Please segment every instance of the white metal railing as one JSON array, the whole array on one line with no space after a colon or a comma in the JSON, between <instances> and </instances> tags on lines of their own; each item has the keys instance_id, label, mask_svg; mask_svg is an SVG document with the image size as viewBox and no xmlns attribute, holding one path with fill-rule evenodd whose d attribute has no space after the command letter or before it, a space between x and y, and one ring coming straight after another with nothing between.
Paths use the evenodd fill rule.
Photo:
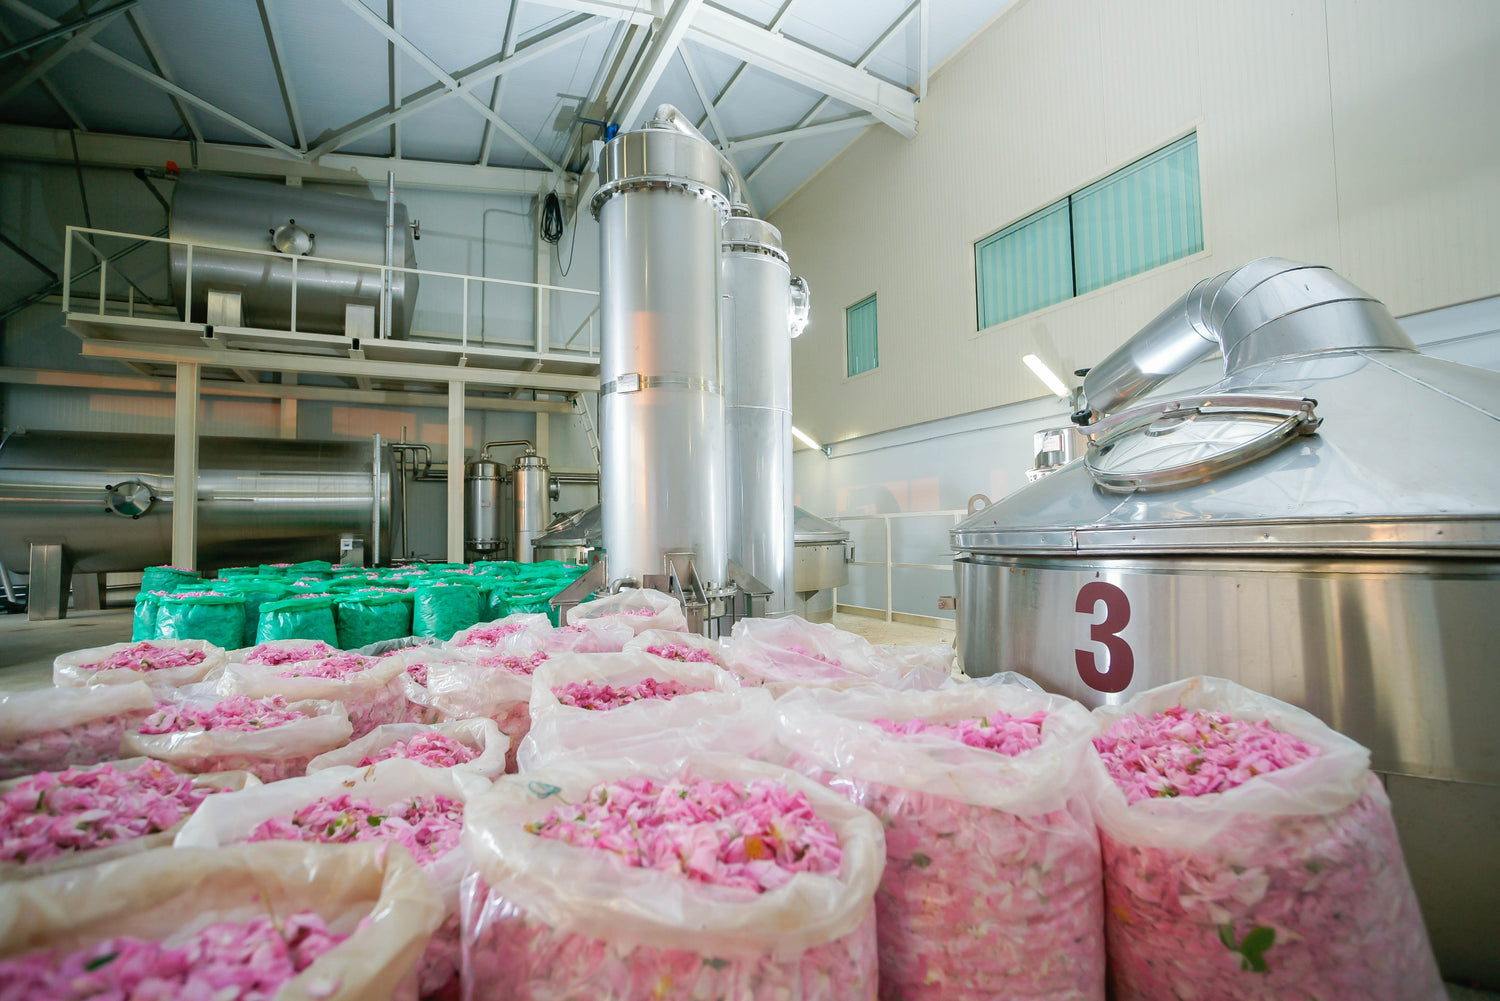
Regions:
<instances>
[{"instance_id":1,"label":"white metal railing","mask_svg":"<svg viewBox=\"0 0 1500 1001\"><path fill-rule=\"evenodd\" d=\"M893 619L893 578L895 570L920 570L952 572L952 563L941 564L893 562L892 537L892 522L899 519L936 518L950 518L955 525L970 513L963 509L940 510L859 515L848 515L829 517L830 521L837 523L856 521L879 521L883 523L884 539L884 557L882 561L849 561L850 566L883 568L885 577L885 616L887 623ZM838 603L837 589L833 589L833 603L836 611Z\"/></svg>"},{"instance_id":2,"label":"white metal railing","mask_svg":"<svg viewBox=\"0 0 1500 1001\"><path fill-rule=\"evenodd\" d=\"M461 289L461 324L458 332L463 348L469 348L470 284L531 288L538 296L548 291L598 297L597 290L560 286L542 283L305 255L299 256L272 250L238 247L70 225L66 227L62 303L64 313L72 312L73 250L76 241L98 261L99 286L97 305L97 315L108 315L109 262L123 255L106 256L89 237L105 237L136 241L131 252L151 243L184 248L185 273L184 320L192 323L193 260L195 250L277 259L289 262L291 277L290 302L290 332L297 332L298 265L330 265L377 273L383 290L396 274L419 276L458 282ZM570 350L579 333L586 328L590 331L589 345L578 353L597 356L598 346L593 336L597 305L561 347ZM129 288L123 315L134 316L136 284L121 274ZM389 337L391 317L384 311L379 318L377 338Z\"/></svg>"}]
</instances>

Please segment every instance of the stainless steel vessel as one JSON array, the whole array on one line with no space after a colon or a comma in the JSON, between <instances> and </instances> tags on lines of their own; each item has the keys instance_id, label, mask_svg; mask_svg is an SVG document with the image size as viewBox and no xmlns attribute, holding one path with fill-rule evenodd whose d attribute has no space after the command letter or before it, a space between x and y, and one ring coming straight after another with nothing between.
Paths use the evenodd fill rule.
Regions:
<instances>
[{"instance_id":1,"label":"stainless steel vessel","mask_svg":"<svg viewBox=\"0 0 1500 1001\"><path fill-rule=\"evenodd\" d=\"M1500 476L1492 460L1500 446L1500 375L1421 356L1381 303L1325 269L1265 259L1201 283L1087 375L1087 454L955 526L959 655L971 676L1013 669L1090 705L1122 702L1141 690L1191 674L1220 674L1308 709L1371 749L1374 767L1388 774L1407 853L1445 974L1500 985L1500 956L1472 932L1500 907L1500 880L1473 879L1497 866L1500 824L1500 679L1492 654L1500 638ZM1224 380L1195 396L1121 408L1217 345L1225 355Z\"/></svg>"},{"instance_id":2,"label":"stainless steel vessel","mask_svg":"<svg viewBox=\"0 0 1500 1001\"><path fill-rule=\"evenodd\" d=\"M547 526L545 533L536 537L532 542L533 560L538 561L551 559L583 565L592 564L602 553L602 522L600 505L560 516Z\"/></svg>"},{"instance_id":3,"label":"stainless steel vessel","mask_svg":"<svg viewBox=\"0 0 1500 1001\"><path fill-rule=\"evenodd\" d=\"M592 204L601 232L600 481L603 535L610 583L664 574L666 552L692 552L698 578L708 589L728 583L726 471L724 461L724 400L719 318L720 225L730 206L724 192L722 161L712 144L652 120L644 129L619 135L605 146L600 162L601 186Z\"/></svg>"},{"instance_id":4,"label":"stainless steel vessel","mask_svg":"<svg viewBox=\"0 0 1500 1001\"><path fill-rule=\"evenodd\" d=\"M373 307L374 329L378 334L382 280L379 265L385 263L387 248L387 205L382 201L245 179L186 172L177 182L173 196L169 235L171 239L343 261L355 264L328 264L299 259L296 271L296 330L338 334L346 332L346 305ZM291 258L194 248L192 254L192 302L190 319L207 323L208 292L239 294L243 325L281 330L290 329L293 295ZM409 333L418 277L394 271L391 286L391 336L404 339ZM396 202L393 224L405 237L392 242L392 266L417 267L406 205ZM173 245L170 264L174 298L181 308L187 295L187 248Z\"/></svg>"},{"instance_id":5,"label":"stainless steel vessel","mask_svg":"<svg viewBox=\"0 0 1500 1001\"><path fill-rule=\"evenodd\" d=\"M487 556L508 548L510 538L506 533L506 525L503 515L503 482L507 471L504 465L481 457L466 464L465 475L465 546L468 551Z\"/></svg>"},{"instance_id":6,"label":"stainless steel vessel","mask_svg":"<svg viewBox=\"0 0 1500 1001\"><path fill-rule=\"evenodd\" d=\"M536 558L533 554L533 541L545 532L550 521L551 486L546 459L528 449L516 458L511 474L514 502L514 521L512 527L515 560L519 562L531 562Z\"/></svg>"},{"instance_id":7,"label":"stainless steel vessel","mask_svg":"<svg viewBox=\"0 0 1500 1001\"><path fill-rule=\"evenodd\" d=\"M814 515L799 506L794 511L794 556L793 585L796 592L792 611L808 621L819 622L831 621L835 610L833 590L848 583L848 564L851 558L850 533L836 524Z\"/></svg>"},{"instance_id":8,"label":"stainless steel vessel","mask_svg":"<svg viewBox=\"0 0 1500 1001\"><path fill-rule=\"evenodd\" d=\"M205 571L235 564L338 557L343 536L364 538L369 553L377 521L381 548L391 536L392 511L399 510L389 444L378 440L331 442L205 437L200 440L198 494L198 566ZM0 561L10 570L27 572L30 546L60 545L74 572L137 571L146 566L167 563L171 556L171 512L175 497L172 436L31 431L11 437L0 452Z\"/></svg>"},{"instance_id":9,"label":"stainless steel vessel","mask_svg":"<svg viewBox=\"0 0 1500 1001\"><path fill-rule=\"evenodd\" d=\"M765 603L768 616L793 610L793 520L791 373L791 337L792 289L789 265L778 229L761 220L735 216L724 222L722 250L725 414L729 555L773 591Z\"/></svg>"}]
</instances>

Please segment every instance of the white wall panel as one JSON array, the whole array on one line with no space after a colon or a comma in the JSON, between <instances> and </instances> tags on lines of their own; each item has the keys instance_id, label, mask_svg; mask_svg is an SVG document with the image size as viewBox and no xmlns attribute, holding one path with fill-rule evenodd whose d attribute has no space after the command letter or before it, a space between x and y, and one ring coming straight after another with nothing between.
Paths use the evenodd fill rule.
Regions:
<instances>
[{"instance_id":1,"label":"white wall panel","mask_svg":"<svg viewBox=\"0 0 1500 1001\"><path fill-rule=\"evenodd\" d=\"M1033 351L1061 371L1094 364L1198 279L1267 254L1330 264L1405 314L1493 294L1500 288L1493 263L1500 254L1500 137L1486 105L1500 89L1500 6L1485 0L1431 7L1397 0L1237 0L1207 4L1182 0L1051 0L1018 4L943 68L919 109L920 135L909 142L884 129L869 130L774 213L796 270L812 282L813 324L794 348L796 424L825 443L1036 398L1043 389L1018 358ZM984 331L976 331L973 242L1194 129L1198 130L1206 247L1202 253ZM845 379L843 309L872 292L879 294L880 369Z\"/></svg>"}]
</instances>

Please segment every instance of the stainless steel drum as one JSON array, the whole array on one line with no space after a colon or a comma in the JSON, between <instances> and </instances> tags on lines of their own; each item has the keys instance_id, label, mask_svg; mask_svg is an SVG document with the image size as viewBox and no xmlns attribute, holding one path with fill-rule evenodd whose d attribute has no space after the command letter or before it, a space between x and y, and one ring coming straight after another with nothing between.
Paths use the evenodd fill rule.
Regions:
<instances>
[{"instance_id":1,"label":"stainless steel drum","mask_svg":"<svg viewBox=\"0 0 1500 1001\"><path fill-rule=\"evenodd\" d=\"M503 516L504 511L502 488L507 468L499 463L483 458L467 462L465 472L465 549L487 557L506 547L509 541Z\"/></svg>"},{"instance_id":2,"label":"stainless steel drum","mask_svg":"<svg viewBox=\"0 0 1500 1001\"><path fill-rule=\"evenodd\" d=\"M980 511L955 527L959 654L969 675L1015 670L1089 705L1116 704L1160 683L1200 673L1227 677L1307 709L1371 749L1374 768L1386 773L1410 863L1445 974L1500 985L1500 955L1481 932L1500 905L1500 678L1493 655L1500 639L1500 483L1500 375L1420 356L1382 304L1327 270L1269 259L1203 282L1097 368L1085 380L1088 451L1083 458ZM1122 407L1218 343L1226 356L1224 380L1196 396Z\"/></svg>"},{"instance_id":3,"label":"stainless steel drum","mask_svg":"<svg viewBox=\"0 0 1500 1001\"><path fill-rule=\"evenodd\" d=\"M725 222L722 247L725 413L729 556L773 591L766 603L766 615L784 614L793 608L793 520L791 373L791 334L792 288L788 259L782 248L779 230L758 218L734 217Z\"/></svg>"},{"instance_id":4,"label":"stainless steel drum","mask_svg":"<svg viewBox=\"0 0 1500 1001\"><path fill-rule=\"evenodd\" d=\"M198 494L198 567L207 571L229 565L319 558L337 560L342 537L353 534L383 553L392 534L392 491L401 487L392 477L390 445L374 440L333 442L207 437L200 439ZM10 437L0 451L0 560L10 571L27 572L30 544L62 544L75 572L123 572L168 562L171 556L171 513L175 498L172 436L30 431ZM379 543L372 537L378 520Z\"/></svg>"},{"instance_id":5,"label":"stainless steel drum","mask_svg":"<svg viewBox=\"0 0 1500 1001\"><path fill-rule=\"evenodd\" d=\"M299 260L296 273L296 326L299 331L344 334L347 305L374 307L375 331L379 325L381 275L378 266L386 262L387 206L380 200L223 176L187 172L177 181L173 195L169 235L170 239L355 262L335 265ZM206 322L208 291L235 293L241 297L242 325L284 330L291 328L292 266L290 259L194 248L192 255L192 320ZM418 277L394 271L391 288L391 336L404 339L409 333ZM395 203L393 266L416 268L414 245L405 204ZM186 297L188 248L173 245L170 264L174 298L181 308Z\"/></svg>"},{"instance_id":6,"label":"stainless steel drum","mask_svg":"<svg viewBox=\"0 0 1500 1001\"><path fill-rule=\"evenodd\" d=\"M545 458L529 450L516 457L512 473L514 523L512 527L515 557L518 562L530 562L534 560L533 541L545 531L550 519L550 487L548 466Z\"/></svg>"},{"instance_id":7,"label":"stainless steel drum","mask_svg":"<svg viewBox=\"0 0 1500 1001\"><path fill-rule=\"evenodd\" d=\"M605 146L600 163L601 186L592 203L601 233L600 484L604 539L610 582L664 573L664 553L692 551L700 580L711 588L728 582L726 470L724 463L724 405L719 320L720 223L730 207L722 189L722 162L711 144L671 128L649 127L617 136Z\"/></svg>"}]
</instances>

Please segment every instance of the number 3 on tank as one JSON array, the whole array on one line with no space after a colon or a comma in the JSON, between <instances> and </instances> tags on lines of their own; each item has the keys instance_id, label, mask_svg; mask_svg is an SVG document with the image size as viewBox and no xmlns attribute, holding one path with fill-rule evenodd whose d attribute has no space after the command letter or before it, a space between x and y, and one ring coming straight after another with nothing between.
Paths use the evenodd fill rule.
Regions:
<instances>
[{"instance_id":1,"label":"number 3 on tank","mask_svg":"<svg viewBox=\"0 0 1500 1001\"><path fill-rule=\"evenodd\" d=\"M1092 689L1109 694L1119 693L1127 688L1133 678L1134 654L1130 646L1119 634L1129 624L1131 613L1129 598L1119 586L1104 581L1090 580L1080 589L1075 606L1077 612L1091 616L1096 616L1100 602L1104 607L1104 620L1090 623L1089 639L1094 643L1102 645L1107 653L1102 671L1100 667L1100 654L1097 650L1075 649L1076 664L1080 678Z\"/></svg>"}]
</instances>

